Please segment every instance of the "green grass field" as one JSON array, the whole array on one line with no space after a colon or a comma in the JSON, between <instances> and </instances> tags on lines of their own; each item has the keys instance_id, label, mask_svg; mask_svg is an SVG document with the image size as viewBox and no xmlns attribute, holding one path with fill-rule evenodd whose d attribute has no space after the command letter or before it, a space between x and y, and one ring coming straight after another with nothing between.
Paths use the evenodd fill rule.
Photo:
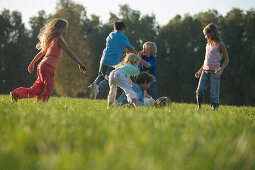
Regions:
<instances>
[{"instance_id":1,"label":"green grass field","mask_svg":"<svg viewBox=\"0 0 255 170\"><path fill-rule=\"evenodd\" d=\"M144 170L188 170L192 169L196 170L215 169L219 170L246 169L255 169L255 107L222 106L216 111L212 111L208 104L201 109L197 112L195 104L174 103L166 108L141 107L137 109L129 108L120 108L114 107L108 110L106 108L106 100L91 100L85 99L52 97L47 105L41 103L33 104L33 99L20 100L16 103L9 101L9 96L0 94L0 170L7 170L69 170L80 169L97 170L112 169L127 170L131 169Z\"/></svg>"}]
</instances>

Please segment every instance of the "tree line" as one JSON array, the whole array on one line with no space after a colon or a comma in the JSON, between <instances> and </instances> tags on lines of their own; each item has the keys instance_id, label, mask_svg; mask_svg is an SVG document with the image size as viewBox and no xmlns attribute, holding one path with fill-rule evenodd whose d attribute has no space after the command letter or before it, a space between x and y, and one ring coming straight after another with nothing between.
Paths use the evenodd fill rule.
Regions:
<instances>
[{"instance_id":1,"label":"tree line","mask_svg":"<svg viewBox=\"0 0 255 170\"><path fill-rule=\"evenodd\" d=\"M120 5L119 13L111 13L108 22L102 23L99 16L94 15L88 16L84 6L69 0L59 0L56 5L56 11L52 14L48 14L44 11L39 11L37 15L31 17L29 21L30 29L25 28L21 13L17 11L11 11L7 9L0 11L0 94L7 94L11 90L20 86L30 87L36 79L36 70L31 75L27 71L27 67L32 59L37 53L35 46L38 41L37 36L43 25L51 18L61 18L66 19L69 23L69 30L66 40L70 47L86 64L89 73L85 76L79 72L78 68L64 53L55 75L55 87L54 94L61 96L68 96L72 97L81 96L86 87L96 77L102 52L105 47L105 40L109 33L113 30L112 25L115 20L122 20L126 25L126 34L130 42L137 50L141 50L144 42L148 41L152 41L156 43L158 48L157 63L158 88L159 96L169 96L173 101L180 102L195 102L195 91L199 80L194 77L195 72L202 66L204 58L206 41L202 31L205 26L209 23L216 23L220 32L220 36L227 48L230 59L230 62L224 71L221 77L221 91L220 101L222 104L239 105L255 105L255 80L254 76L255 70L255 10L251 9L247 11L235 8L231 10L224 16L220 14L215 10L210 10L193 15L185 14L184 16L178 15L171 19L167 24L162 26L157 23L154 14L142 15L139 11L131 9L128 5Z\"/></svg>"}]
</instances>

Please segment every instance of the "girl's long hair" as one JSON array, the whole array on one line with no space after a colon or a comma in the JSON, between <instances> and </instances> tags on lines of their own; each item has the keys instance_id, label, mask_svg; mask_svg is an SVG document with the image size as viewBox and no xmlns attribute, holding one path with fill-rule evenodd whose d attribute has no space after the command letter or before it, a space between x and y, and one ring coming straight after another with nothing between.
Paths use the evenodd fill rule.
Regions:
<instances>
[{"instance_id":1,"label":"girl's long hair","mask_svg":"<svg viewBox=\"0 0 255 170\"><path fill-rule=\"evenodd\" d=\"M208 24L203 30L204 34L206 32L210 32L212 33L212 37L209 39L208 37L207 40L210 45L211 44L215 45L216 46L221 40L219 36L218 30L216 26L217 25L215 25L212 23Z\"/></svg>"},{"instance_id":2,"label":"girl's long hair","mask_svg":"<svg viewBox=\"0 0 255 170\"><path fill-rule=\"evenodd\" d=\"M58 19L54 19L46 23L42 29L41 29L39 34L38 37L39 41L36 46L37 49L43 51L41 52L45 52L47 49L51 41L54 37L61 36L59 35L63 32L64 28L68 26L68 22L66 20L57 18Z\"/></svg>"},{"instance_id":3,"label":"girl's long hair","mask_svg":"<svg viewBox=\"0 0 255 170\"><path fill-rule=\"evenodd\" d=\"M131 64L138 66L138 65L140 62L140 60L138 56L132 53L128 53L130 54L127 54L125 58L124 57L123 61L121 61L117 66L116 64L115 68L119 68L121 66Z\"/></svg>"}]
</instances>

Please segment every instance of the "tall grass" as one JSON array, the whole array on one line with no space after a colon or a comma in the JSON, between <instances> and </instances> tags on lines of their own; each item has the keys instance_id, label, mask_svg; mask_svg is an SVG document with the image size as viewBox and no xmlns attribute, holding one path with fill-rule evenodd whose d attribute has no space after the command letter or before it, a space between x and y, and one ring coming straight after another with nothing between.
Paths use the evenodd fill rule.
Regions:
<instances>
[{"instance_id":1,"label":"tall grass","mask_svg":"<svg viewBox=\"0 0 255 170\"><path fill-rule=\"evenodd\" d=\"M20 100L16 103L9 101L9 97L3 94L0 98L0 170L17 170L21 169L32 170L36 169L59 170L82 169L117 169L124 170L128 169L151 170L171 169L175 170L198 169L255 169L255 107L222 106L216 111L212 111L208 105L204 105L202 110L197 111L195 104L174 103L166 108L141 107L137 109L113 107L107 111L105 100L91 100L85 99L52 97L47 105L41 103L33 104L33 99Z\"/></svg>"}]
</instances>

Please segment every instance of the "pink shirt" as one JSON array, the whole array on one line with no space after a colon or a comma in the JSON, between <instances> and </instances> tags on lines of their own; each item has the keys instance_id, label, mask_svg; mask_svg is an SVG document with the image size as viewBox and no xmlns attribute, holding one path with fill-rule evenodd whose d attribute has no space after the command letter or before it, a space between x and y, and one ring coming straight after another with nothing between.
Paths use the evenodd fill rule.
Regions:
<instances>
[{"instance_id":1,"label":"pink shirt","mask_svg":"<svg viewBox=\"0 0 255 170\"><path fill-rule=\"evenodd\" d=\"M45 63L55 68L57 68L57 67L62 55L62 48L57 44L58 40L59 37L54 37L56 38L53 38L48 48L47 49L46 53L44 57L41 62L44 63Z\"/></svg>"},{"instance_id":2,"label":"pink shirt","mask_svg":"<svg viewBox=\"0 0 255 170\"><path fill-rule=\"evenodd\" d=\"M208 70L215 70L219 68L220 68L220 62L222 58L222 54L220 53L219 48L218 50L220 43L221 45L221 42L216 45L217 46L211 45L207 43L206 48L205 60L204 61L203 69Z\"/></svg>"}]
</instances>

